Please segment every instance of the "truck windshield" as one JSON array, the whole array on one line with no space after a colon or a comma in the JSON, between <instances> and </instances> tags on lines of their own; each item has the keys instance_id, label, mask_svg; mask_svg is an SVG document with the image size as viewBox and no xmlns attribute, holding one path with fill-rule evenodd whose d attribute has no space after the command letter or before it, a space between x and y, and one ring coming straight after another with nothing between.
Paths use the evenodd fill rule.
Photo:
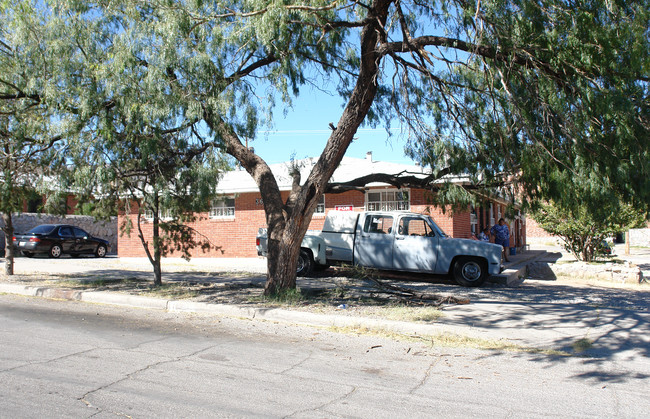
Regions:
<instances>
[{"instance_id":1,"label":"truck windshield","mask_svg":"<svg viewBox=\"0 0 650 419\"><path fill-rule=\"evenodd\" d=\"M429 217L427 217L427 220L430 226L436 233L436 234L441 236L442 237L447 237L449 236Z\"/></svg>"}]
</instances>

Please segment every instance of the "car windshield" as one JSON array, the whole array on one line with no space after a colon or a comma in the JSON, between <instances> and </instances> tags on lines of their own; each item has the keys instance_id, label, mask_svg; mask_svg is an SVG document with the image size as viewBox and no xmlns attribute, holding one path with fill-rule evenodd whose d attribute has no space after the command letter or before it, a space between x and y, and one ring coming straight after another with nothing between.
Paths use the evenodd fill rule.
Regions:
<instances>
[{"instance_id":1,"label":"car windshield","mask_svg":"<svg viewBox=\"0 0 650 419\"><path fill-rule=\"evenodd\" d=\"M432 229L436 232L436 234L442 237L447 237L449 236L429 217L427 217L427 220Z\"/></svg>"},{"instance_id":2,"label":"car windshield","mask_svg":"<svg viewBox=\"0 0 650 419\"><path fill-rule=\"evenodd\" d=\"M53 231L53 230L55 226L53 225L40 225L36 227L35 227L30 230L29 230L27 234L47 234Z\"/></svg>"}]
</instances>

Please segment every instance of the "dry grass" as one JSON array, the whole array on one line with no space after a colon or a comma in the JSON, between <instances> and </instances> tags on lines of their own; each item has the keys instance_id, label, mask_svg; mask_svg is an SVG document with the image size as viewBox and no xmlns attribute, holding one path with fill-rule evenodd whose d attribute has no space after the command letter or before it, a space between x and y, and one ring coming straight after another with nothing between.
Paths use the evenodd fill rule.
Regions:
<instances>
[{"instance_id":1,"label":"dry grass","mask_svg":"<svg viewBox=\"0 0 650 419\"><path fill-rule=\"evenodd\" d=\"M439 308L432 307L398 306L394 306L390 307L382 307L376 314L383 318L390 320L413 322L430 322L438 320L439 318L443 316L443 312Z\"/></svg>"},{"instance_id":2,"label":"dry grass","mask_svg":"<svg viewBox=\"0 0 650 419\"><path fill-rule=\"evenodd\" d=\"M355 326L341 327L333 326L327 329L333 332L355 335L363 335L378 336L390 339L405 341L415 341L428 343L432 346L438 346L456 348L470 348L483 350L534 353L556 356L571 356L571 354L564 351L534 348L515 344L505 339L493 339L495 340L477 338L448 333L442 333L434 335L407 335L398 333L394 331L382 328L374 328L363 326Z\"/></svg>"}]
</instances>

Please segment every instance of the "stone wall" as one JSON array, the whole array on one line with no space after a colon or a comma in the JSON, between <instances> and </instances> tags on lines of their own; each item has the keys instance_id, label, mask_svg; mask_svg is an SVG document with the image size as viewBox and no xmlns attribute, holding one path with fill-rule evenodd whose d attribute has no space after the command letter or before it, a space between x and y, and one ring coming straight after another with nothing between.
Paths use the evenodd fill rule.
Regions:
<instances>
[{"instance_id":1,"label":"stone wall","mask_svg":"<svg viewBox=\"0 0 650 419\"><path fill-rule=\"evenodd\" d=\"M560 276L566 276L574 278L589 279L596 279L622 283L640 283L644 279L641 269L637 266L629 262L625 262L621 264L615 263L591 264L583 262L563 263L534 262L527 265L528 274L528 278L553 280Z\"/></svg>"},{"instance_id":2,"label":"stone wall","mask_svg":"<svg viewBox=\"0 0 650 419\"><path fill-rule=\"evenodd\" d=\"M26 213L22 213L12 217L15 233L23 233L38 225L45 224L68 224L80 227L92 235L109 241L110 245L110 253L117 253L117 238L118 234L117 221L117 217L113 217L109 220L105 221L98 220L92 216L70 215L61 216L45 214ZM4 233L0 230L0 247L4 247ZM0 219L0 227L4 227L4 222Z\"/></svg>"},{"instance_id":3,"label":"stone wall","mask_svg":"<svg viewBox=\"0 0 650 419\"><path fill-rule=\"evenodd\" d=\"M644 228L642 229L630 229L630 245L635 246L641 246L650 247L650 228Z\"/></svg>"}]
</instances>

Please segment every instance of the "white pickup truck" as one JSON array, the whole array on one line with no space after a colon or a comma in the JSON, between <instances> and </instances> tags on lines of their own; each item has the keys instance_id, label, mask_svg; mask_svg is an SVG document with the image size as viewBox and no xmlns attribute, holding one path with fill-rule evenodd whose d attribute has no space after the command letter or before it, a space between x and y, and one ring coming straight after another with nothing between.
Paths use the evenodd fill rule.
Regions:
<instances>
[{"instance_id":1,"label":"white pickup truck","mask_svg":"<svg viewBox=\"0 0 650 419\"><path fill-rule=\"evenodd\" d=\"M491 275L499 274L502 270L502 246L491 243L468 239L454 239L446 235L429 216L410 212L392 212L370 211L365 212L331 211L327 214L322 232L308 232L302 242L298 270L298 276L307 276L313 269L326 268L331 264L344 263L384 270L406 271L450 275L462 286L480 286ZM257 250L259 256L266 256L266 230L261 228L257 238Z\"/></svg>"}]
</instances>

